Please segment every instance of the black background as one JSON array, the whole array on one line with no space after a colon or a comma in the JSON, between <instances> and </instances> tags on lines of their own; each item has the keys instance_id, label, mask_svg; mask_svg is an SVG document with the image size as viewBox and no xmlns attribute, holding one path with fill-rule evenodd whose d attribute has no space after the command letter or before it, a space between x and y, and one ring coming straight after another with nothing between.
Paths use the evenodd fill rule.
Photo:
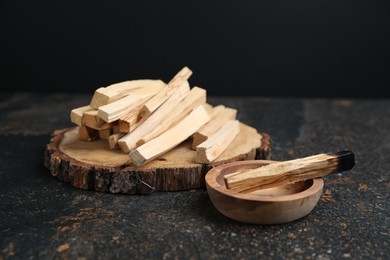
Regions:
<instances>
[{"instance_id":1,"label":"black background","mask_svg":"<svg viewBox=\"0 0 390 260\"><path fill-rule=\"evenodd\" d=\"M67 92L77 92L92 93L96 88L126 80L146 78L168 80L185 65L193 71L189 84L207 89L209 95L322 97L388 97L390 45L390 1L281 1L277 0L269 1L250 0L242 1L57 1L51 0L31 1L1 0L0 5L1 60L1 88L6 91Z\"/></svg>"}]
</instances>

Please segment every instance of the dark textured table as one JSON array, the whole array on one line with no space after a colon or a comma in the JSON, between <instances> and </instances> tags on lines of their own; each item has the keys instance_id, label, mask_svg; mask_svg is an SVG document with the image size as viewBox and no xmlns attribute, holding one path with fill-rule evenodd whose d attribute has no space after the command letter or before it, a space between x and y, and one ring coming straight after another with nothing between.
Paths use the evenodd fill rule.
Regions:
<instances>
[{"instance_id":1,"label":"dark textured table","mask_svg":"<svg viewBox=\"0 0 390 260\"><path fill-rule=\"evenodd\" d=\"M290 223L279 225L254 225L240 223L225 217L214 208L205 189L174 192L155 192L149 195L127 195L102 193L77 189L53 177L43 163L43 153L53 130L74 126L70 123L69 114L71 109L88 103L91 95L58 94L2 93L0 100L0 164L0 259L260 259L390 259L389 171L390 167L390 100L269 98L265 97L239 98L208 97L208 102L237 108L240 121L270 134L272 142L272 160L287 160L319 153L349 149L355 153L357 165L351 170L324 177L325 183L323 194L316 207L308 216Z\"/></svg>"}]
</instances>

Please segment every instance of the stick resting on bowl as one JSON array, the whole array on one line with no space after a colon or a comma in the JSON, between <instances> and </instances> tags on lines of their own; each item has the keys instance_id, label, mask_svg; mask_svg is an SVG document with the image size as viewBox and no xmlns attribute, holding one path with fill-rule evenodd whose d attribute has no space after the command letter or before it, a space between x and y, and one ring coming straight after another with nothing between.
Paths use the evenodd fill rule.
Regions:
<instances>
[{"instance_id":1,"label":"stick resting on bowl","mask_svg":"<svg viewBox=\"0 0 390 260\"><path fill-rule=\"evenodd\" d=\"M224 176L224 180L227 188L238 192L245 193L251 192L256 190L269 188L279 186L284 184L316 178L351 169L355 164L355 158L353 153L348 150L345 150L334 153L319 154L293 160L278 162L243 172L232 173Z\"/></svg>"}]
</instances>

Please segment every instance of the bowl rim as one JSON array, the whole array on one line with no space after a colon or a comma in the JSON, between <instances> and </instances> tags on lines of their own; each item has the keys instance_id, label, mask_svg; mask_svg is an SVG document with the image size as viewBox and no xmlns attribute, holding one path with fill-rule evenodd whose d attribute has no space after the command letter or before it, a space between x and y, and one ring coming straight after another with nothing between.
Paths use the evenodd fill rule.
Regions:
<instances>
[{"instance_id":1,"label":"bowl rim","mask_svg":"<svg viewBox=\"0 0 390 260\"><path fill-rule=\"evenodd\" d=\"M258 195L241 193L234 191L228 189L220 185L216 180L219 175L223 169L239 165L258 164L267 164L277 162L273 160L246 160L244 161L232 162L223 164L215 167L208 171L205 176L205 180L207 189L211 189L220 193L227 196L242 200L262 202L281 202L286 201L299 200L313 195L323 189L324 184L323 177L307 180L305 181L312 181L312 184L306 189L302 191L296 193L285 195Z\"/></svg>"}]
</instances>

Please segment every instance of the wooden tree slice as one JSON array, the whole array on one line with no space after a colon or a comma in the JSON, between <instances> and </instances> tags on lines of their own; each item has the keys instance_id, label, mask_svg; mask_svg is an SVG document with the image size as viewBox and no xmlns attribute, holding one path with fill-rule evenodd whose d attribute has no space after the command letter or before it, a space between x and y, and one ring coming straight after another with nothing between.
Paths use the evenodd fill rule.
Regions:
<instances>
[{"instance_id":1,"label":"wooden tree slice","mask_svg":"<svg viewBox=\"0 0 390 260\"><path fill-rule=\"evenodd\" d=\"M77 188L104 192L128 194L149 194L155 191L173 191L205 188L205 175L211 168L221 164L234 161L260 159L270 159L270 136L265 133L258 133L256 129L240 123L240 132L229 146L226 151L210 164L200 164L195 162L196 153L191 147L193 141L189 139L170 151L156 159L140 167L134 166L131 162L129 156L118 149L110 149L107 140L99 140L88 142L79 140L77 127L73 128L60 129L53 132L52 137L45 151L45 166L50 170L51 174L60 180L68 183Z\"/></svg>"}]
</instances>

